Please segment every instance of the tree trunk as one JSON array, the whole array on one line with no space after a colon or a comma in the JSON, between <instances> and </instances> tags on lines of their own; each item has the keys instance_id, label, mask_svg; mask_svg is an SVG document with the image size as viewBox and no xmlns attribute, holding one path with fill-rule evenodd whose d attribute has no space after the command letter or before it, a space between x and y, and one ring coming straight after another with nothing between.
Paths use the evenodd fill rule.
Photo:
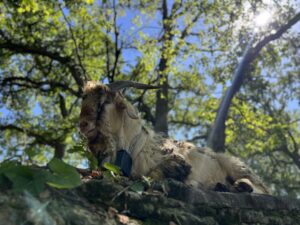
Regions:
<instances>
[{"instance_id":1,"label":"tree trunk","mask_svg":"<svg viewBox=\"0 0 300 225\"><path fill-rule=\"evenodd\" d=\"M250 64L253 59L251 59L251 50L252 50L251 46L253 42L253 38L248 45L241 61L236 69L231 87L228 88L223 98L219 107L217 115L208 140L208 146L218 152L225 152L225 138L226 140L225 129L226 129L225 122L227 118L228 113L231 102L234 96L239 90L243 82L245 75Z\"/></svg>"},{"instance_id":2,"label":"tree trunk","mask_svg":"<svg viewBox=\"0 0 300 225\"><path fill-rule=\"evenodd\" d=\"M64 144L60 143L55 143L55 145L53 147L55 148L54 157L60 159L62 159L64 157L65 153L65 148L66 146Z\"/></svg>"},{"instance_id":3,"label":"tree trunk","mask_svg":"<svg viewBox=\"0 0 300 225\"><path fill-rule=\"evenodd\" d=\"M156 104L155 125L154 130L167 136L168 136L168 120L167 118L169 110L168 105L168 76L167 70L168 68L168 60L166 52L169 49L168 42L172 40L173 36L171 33L172 29L172 25L171 25L169 16L168 15L168 10L167 1L163 0L162 5L162 19L164 34L163 32L162 42L163 48L162 46L161 57L158 67L158 74L159 82L162 83L162 90L157 91L156 100Z\"/></svg>"},{"instance_id":4,"label":"tree trunk","mask_svg":"<svg viewBox=\"0 0 300 225\"><path fill-rule=\"evenodd\" d=\"M156 103L156 107L155 126L154 128L156 132L158 132L162 133L167 136L168 136L168 120L167 118L169 109L168 106L168 79L166 78L167 79L163 82L162 89L158 91L157 90Z\"/></svg>"}]
</instances>

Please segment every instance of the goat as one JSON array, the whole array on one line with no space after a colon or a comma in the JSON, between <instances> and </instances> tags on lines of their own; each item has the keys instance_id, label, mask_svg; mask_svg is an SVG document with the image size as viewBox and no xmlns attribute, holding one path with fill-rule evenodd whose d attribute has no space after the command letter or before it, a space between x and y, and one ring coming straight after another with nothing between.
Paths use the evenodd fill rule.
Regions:
<instances>
[{"instance_id":1,"label":"goat","mask_svg":"<svg viewBox=\"0 0 300 225\"><path fill-rule=\"evenodd\" d=\"M259 178L238 158L215 152L208 148L200 148L189 142L178 141L166 138L146 126L135 107L124 98L120 91L126 87L132 87L144 89L154 87L129 81L120 81L107 85L98 82L88 81L84 88L82 105L79 124L81 133L87 138L89 148L99 162L110 161L108 162L122 161L122 156L127 158L123 172L134 179L143 176L149 176L156 180L167 178L173 178L183 182L194 187L209 190L240 192L250 192L266 194L270 192ZM120 159L119 150L122 152ZM132 168L128 165L132 163Z\"/></svg>"}]
</instances>

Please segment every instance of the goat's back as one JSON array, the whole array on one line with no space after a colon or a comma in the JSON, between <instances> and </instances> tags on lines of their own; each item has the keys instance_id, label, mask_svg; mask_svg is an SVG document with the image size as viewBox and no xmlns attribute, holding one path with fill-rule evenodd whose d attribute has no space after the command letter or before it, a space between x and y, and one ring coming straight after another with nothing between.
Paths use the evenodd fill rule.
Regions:
<instances>
[{"instance_id":1,"label":"goat's back","mask_svg":"<svg viewBox=\"0 0 300 225\"><path fill-rule=\"evenodd\" d=\"M214 189L217 183L234 186L240 181L252 187L254 193L269 193L269 191L257 175L242 161L238 157L229 156L223 153L217 153L208 148L200 148L189 142L183 142L166 139L163 144L163 151L165 151L169 154L179 155L191 168L190 172L186 178L185 183L186 183L195 187L201 187L207 189Z\"/></svg>"},{"instance_id":2,"label":"goat's back","mask_svg":"<svg viewBox=\"0 0 300 225\"><path fill-rule=\"evenodd\" d=\"M175 155L181 157L190 167L190 171L185 180L185 184L186 183L195 187L202 187L206 189L211 189L218 183L225 183L226 174L217 160L216 155L211 149L207 148L198 148L193 144L188 142L172 140L170 139L166 139L163 144L162 148L164 152L168 154Z\"/></svg>"}]
</instances>

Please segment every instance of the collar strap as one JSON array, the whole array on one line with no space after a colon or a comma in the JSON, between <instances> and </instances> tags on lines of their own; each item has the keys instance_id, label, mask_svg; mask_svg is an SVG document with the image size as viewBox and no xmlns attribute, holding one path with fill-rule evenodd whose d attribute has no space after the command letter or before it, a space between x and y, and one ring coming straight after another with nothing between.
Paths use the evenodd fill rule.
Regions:
<instances>
[{"instance_id":1,"label":"collar strap","mask_svg":"<svg viewBox=\"0 0 300 225\"><path fill-rule=\"evenodd\" d=\"M101 101L99 101L97 107L97 115L96 120L98 121L99 120L102 113L104 109L104 103L101 103Z\"/></svg>"},{"instance_id":2,"label":"collar strap","mask_svg":"<svg viewBox=\"0 0 300 225\"><path fill-rule=\"evenodd\" d=\"M130 155L126 150L122 149L117 152L115 163L116 166L120 167L121 171L122 171L123 175L129 177L131 173L132 165L132 159Z\"/></svg>"}]
</instances>

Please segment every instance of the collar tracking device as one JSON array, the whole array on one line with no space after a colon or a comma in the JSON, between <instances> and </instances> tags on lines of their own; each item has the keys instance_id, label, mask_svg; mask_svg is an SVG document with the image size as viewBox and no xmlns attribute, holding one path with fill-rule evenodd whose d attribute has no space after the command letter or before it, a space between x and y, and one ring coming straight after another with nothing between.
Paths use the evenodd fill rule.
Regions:
<instances>
[{"instance_id":1,"label":"collar tracking device","mask_svg":"<svg viewBox=\"0 0 300 225\"><path fill-rule=\"evenodd\" d=\"M123 175L129 177L131 173L132 165L132 159L128 152L126 150L122 149L117 152L115 163L116 166L120 167L121 171L122 171Z\"/></svg>"}]
</instances>

